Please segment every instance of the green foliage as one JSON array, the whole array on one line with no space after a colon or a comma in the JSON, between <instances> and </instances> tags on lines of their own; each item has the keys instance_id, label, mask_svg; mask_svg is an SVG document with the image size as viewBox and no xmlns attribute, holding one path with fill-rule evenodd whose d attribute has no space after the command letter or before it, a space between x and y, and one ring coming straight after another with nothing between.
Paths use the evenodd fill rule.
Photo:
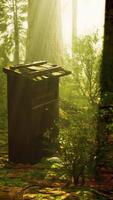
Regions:
<instances>
[{"instance_id":1,"label":"green foliage","mask_svg":"<svg viewBox=\"0 0 113 200\"><path fill-rule=\"evenodd\" d=\"M69 55L66 56L64 64L72 71L72 75L65 79L64 80L63 84L61 86L61 96L63 96L66 100L66 98L70 101L79 106L87 106L92 104L93 105L97 104L99 100L99 76L101 57L101 50L98 48L99 44L99 38L98 33L95 33L91 35L87 35L83 37L77 38L76 37L73 43L72 56L73 57L69 57Z\"/></svg>"},{"instance_id":2,"label":"green foliage","mask_svg":"<svg viewBox=\"0 0 113 200\"><path fill-rule=\"evenodd\" d=\"M66 66L72 71L72 75L63 80L61 84L61 129L59 136L60 144L60 149L64 165L67 169L67 172L74 178L74 182L78 183L80 178L84 179L84 175L94 175L96 153L97 151L97 118L99 98L99 77L101 57L101 51L98 47L99 43L99 38L98 33L93 33L95 34L85 36L80 38L75 38L74 43L73 41L72 57L66 56L65 61Z\"/></svg>"},{"instance_id":3,"label":"green foliage","mask_svg":"<svg viewBox=\"0 0 113 200\"><path fill-rule=\"evenodd\" d=\"M68 117L67 117L70 122L70 124L65 129L65 127L61 129L59 137L60 141L60 149L64 165L67 169L68 173L73 177L75 177L79 178L79 176L83 176L83 173L90 173L94 166L94 163L96 151L96 114L94 111L90 110L86 110L84 109L75 114L68 114Z\"/></svg>"},{"instance_id":4,"label":"green foliage","mask_svg":"<svg viewBox=\"0 0 113 200\"><path fill-rule=\"evenodd\" d=\"M14 20L15 13L14 2L16 2L17 10L17 19L19 35L19 45L21 50L20 51L20 61L24 60L25 58L25 52L26 34L26 30L25 25L27 22L27 0L23 2L23 1L16 0L10 1L12 0L6 1L8 0L1 0L0 3L0 28L1 26L0 33L0 87L1 85L0 92L0 128L6 128L7 126L7 111L6 92L7 94L6 87L6 76L3 74L2 69L5 66L12 64L14 61L15 43L15 39L14 35L15 31Z\"/></svg>"},{"instance_id":5,"label":"green foliage","mask_svg":"<svg viewBox=\"0 0 113 200\"><path fill-rule=\"evenodd\" d=\"M98 136L98 143L97 160L97 170L100 166L100 168L103 166L107 168L108 169L112 170L113 164L113 155L112 151L113 143L113 107L111 106L106 106L106 104L101 104L99 110L99 115Z\"/></svg>"},{"instance_id":6,"label":"green foliage","mask_svg":"<svg viewBox=\"0 0 113 200\"><path fill-rule=\"evenodd\" d=\"M3 177L5 178L0 180L0 185L9 186L17 186L18 187L23 185L23 181L19 178L17 178L13 179L8 177Z\"/></svg>"},{"instance_id":7,"label":"green foliage","mask_svg":"<svg viewBox=\"0 0 113 200\"><path fill-rule=\"evenodd\" d=\"M27 0L23 3L22 1L14 0L13 1L9 0L10 1L2 0L4 1L0 2L0 10L1 8L0 17L0 27L1 25L0 34L1 39L0 42L0 51L2 55L0 59L1 61L1 58L5 60L5 64L7 64L9 63L9 59L11 61L13 61L14 57L15 48L15 33L18 31L19 33L18 37L19 41L20 49L21 47L20 56L20 60L23 59L23 53L25 57L25 46L26 34L25 23L27 23ZM16 4L17 12L17 26L15 26L15 6ZM17 28L18 30L16 30ZM8 62L6 62L7 60Z\"/></svg>"}]
</instances>

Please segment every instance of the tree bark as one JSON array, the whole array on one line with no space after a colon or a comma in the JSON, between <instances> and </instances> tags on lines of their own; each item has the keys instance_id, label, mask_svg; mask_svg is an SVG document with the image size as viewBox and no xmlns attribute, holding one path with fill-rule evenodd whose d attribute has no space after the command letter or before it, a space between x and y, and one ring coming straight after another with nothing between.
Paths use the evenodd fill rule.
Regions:
<instances>
[{"instance_id":1,"label":"tree bark","mask_svg":"<svg viewBox=\"0 0 113 200\"><path fill-rule=\"evenodd\" d=\"M39 60L46 60L53 63L60 63L62 59L62 40L61 27L60 4L60 0L29 0L28 17L28 36L27 43L26 58L26 62L31 62Z\"/></svg>"},{"instance_id":2,"label":"tree bark","mask_svg":"<svg viewBox=\"0 0 113 200\"><path fill-rule=\"evenodd\" d=\"M98 141L97 162L97 166L98 172L101 172L101 168L104 167L109 168L111 160L113 159L112 151L113 147L113 130L112 126L113 120L113 1L111 0L106 0L105 13L105 24L104 35L103 54L101 67L100 78L101 100L99 108L99 112L98 133L97 137ZM96 174L98 177L102 175L98 173L97 173Z\"/></svg>"},{"instance_id":3,"label":"tree bark","mask_svg":"<svg viewBox=\"0 0 113 200\"><path fill-rule=\"evenodd\" d=\"M15 46L14 57L14 64L19 64L19 33L18 20L17 5L17 0L13 0L13 16L14 30L14 42Z\"/></svg>"},{"instance_id":4,"label":"tree bark","mask_svg":"<svg viewBox=\"0 0 113 200\"><path fill-rule=\"evenodd\" d=\"M100 78L101 84L101 91L102 95L109 92L113 92L113 61L113 1L111 0L106 0L106 4L105 17L105 21L104 38L104 42L103 55L101 71L101 80Z\"/></svg>"},{"instance_id":5,"label":"tree bark","mask_svg":"<svg viewBox=\"0 0 113 200\"><path fill-rule=\"evenodd\" d=\"M72 0L72 43L74 39L77 35L77 0Z\"/></svg>"}]
</instances>

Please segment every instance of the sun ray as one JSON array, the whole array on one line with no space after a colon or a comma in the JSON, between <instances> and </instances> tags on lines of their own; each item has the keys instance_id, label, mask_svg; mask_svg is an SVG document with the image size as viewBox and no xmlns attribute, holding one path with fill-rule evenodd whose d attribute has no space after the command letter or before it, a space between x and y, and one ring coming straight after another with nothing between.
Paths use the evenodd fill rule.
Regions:
<instances>
[{"instance_id":1,"label":"sun ray","mask_svg":"<svg viewBox=\"0 0 113 200\"><path fill-rule=\"evenodd\" d=\"M92 33L98 30L101 35L103 34L104 28L104 24L105 6L105 0L78 0L77 3L77 10L74 12L77 12L77 36L80 36ZM72 33L72 0L64 0L60 1L62 2L62 24L63 38L65 45L65 47L69 48L71 47Z\"/></svg>"}]
</instances>

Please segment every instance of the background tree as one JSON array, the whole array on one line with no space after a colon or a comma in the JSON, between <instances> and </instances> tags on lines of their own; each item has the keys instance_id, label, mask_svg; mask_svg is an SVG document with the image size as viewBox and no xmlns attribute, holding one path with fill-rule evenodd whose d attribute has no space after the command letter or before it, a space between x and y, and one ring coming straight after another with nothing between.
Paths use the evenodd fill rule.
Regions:
<instances>
[{"instance_id":1,"label":"background tree","mask_svg":"<svg viewBox=\"0 0 113 200\"><path fill-rule=\"evenodd\" d=\"M8 60L10 60L10 62L19 63L19 55L20 53L20 61L24 58L23 53L25 56L25 44L26 32L25 25L27 18L27 0L23 2L18 0L7 0L9 1L3 0L3 2L1 2L1 8L0 6L1 12L1 18L0 23L1 27L0 34L1 38L1 42L0 46L3 45L4 45L2 52L5 51L5 54L7 54ZM7 61L6 56L7 55L3 55L2 58L6 61ZM19 47L19 45L21 50L19 53ZM21 33L21 38L20 36Z\"/></svg>"},{"instance_id":2,"label":"background tree","mask_svg":"<svg viewBox=\"0 0 113 200\"><path fill-rule=\"evenodd\" d=\"M14 23L13 21L14 25L14 41L15 45L14 56L14 64L18 64L19 62L19 34L18 19L17 4L17 0L13 0L13 17Z\"/></svg>"},{"instance_id":3,"label":"background tree","mask_svg":"<svg viewBox=\"0 0 113 200\"><path fill-rule=\"evenodd\" d=\"M10 25L9 13L9 9L8 4L6 0L1 0L3 1L0 1L0 34L0 86L1 84L0 93L0 127L5 128L7 127L7 120L6 122L7 116L7 109L6 104L7 106L6 97L6 78L2 71L2 67L7 65L10 61L9 57L10 51L12 48L12 41L10 35L9 37L9 33L8 29Z\"/></svg>"},{"instance_id":4,"label":"background tree","mask_svg":"<svg viewBox=\"0 0 113 200\"><path fill-rule=\"evenodd\" d=\"M68 55L65 60L65 66L71 70L72 71L72 75L66 78L65 82L65 86L64 83L61 87L61 95L64 99L68 99L71 104L75 104L79 107L90 106L88 105L93 106L98 104L99 96L99 77L101 58L101 50L98 49L99 36L98 33L93 33L95 34L85 36L80 38L75 38L73 41L73 50L72 48L73 53L71 59Z\"/></svg>"},{"instance_id":5,"label":"background tree","mask_svg":"<svg viewBox=\"0 0 113 200\"><path fill-rule=\"evenodd\" d=\"M6 121L7 117L6 118L7 113L7 109L6 104L7 106L6 99L6 78L2 70L3 67L12 64L16 64L25 60L25 54L26 34L26 27L25 29L26 20L27 14L26 16L27 8L27 0L23 1L15 0L11 0L5 1L7 0L1 0L0 3L0 86L1 84L0 93L0 127L6 127L7 125ZM19 48L20 45L20 50Z\"/></svg>"},{"instance_id":6,"label":"background tree","mask_svg":"<svg viewBox=\"0 0 113 200\"><path fill-rule=\"evenodd\" d=\"M77 0L72 0L72 44L74 39L76 36L77 38Z\"/></svg>"},{"instance_id":7,"label":"background tree","mask_svg":"<svg viewBox=\"0 0 113 200\"><path fill-rule=\"evenodd\" d=\"M27 30L27 26L25 26L27 23L27 9L28 1L26 0L23 2L24 1L14 0L12 1L13 17L13 22L12 20L14 32L13 38L14 42L14 64L18 64L18 63L23 61L24 59L25 61L25 56L26 42Z\"/></svg>"},{"instance_id":8,"label":"background tree","mask_svg":"<svg viewBox=\"0 0 113 200\"><path fill-rule=\"evenodd\" d=\"M48 1L42 0L29 0L28 13L28 34L27 45L26 58L27 62L30 62L38 60L48 60L49 62L56 63L60 63L62 59L62 43L61 24L61 20L60 11L61 9L60 4L60 0L46 0Z\"/></svg>"}]
</instances>

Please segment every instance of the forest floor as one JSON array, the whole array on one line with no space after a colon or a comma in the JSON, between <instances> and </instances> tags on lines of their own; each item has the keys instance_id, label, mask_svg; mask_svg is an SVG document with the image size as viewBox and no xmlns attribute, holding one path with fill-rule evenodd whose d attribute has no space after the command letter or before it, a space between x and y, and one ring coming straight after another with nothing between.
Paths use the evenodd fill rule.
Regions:
<instances>
[{"instance_id":1,"label":"forest floor","mask_svg":"<svg viewBox=\"0 0 113 200\"><path fill-rule=\"evenodd\" d=\"M8 144L7 137L7 131L0 130L0 200L94 200L98 199L103 200L113 199L113 174L111 175L105 174L105 182L101 183L102 184L97 184L94 179L86 179L84 186L76 186L68 183L67 178L63 169L63 167L59 161L59 158L54 156L54 157L42 159L40 163L32 165L15 164L8 162L8 152L7 148Z\"/></svg>"}]
</instances>

